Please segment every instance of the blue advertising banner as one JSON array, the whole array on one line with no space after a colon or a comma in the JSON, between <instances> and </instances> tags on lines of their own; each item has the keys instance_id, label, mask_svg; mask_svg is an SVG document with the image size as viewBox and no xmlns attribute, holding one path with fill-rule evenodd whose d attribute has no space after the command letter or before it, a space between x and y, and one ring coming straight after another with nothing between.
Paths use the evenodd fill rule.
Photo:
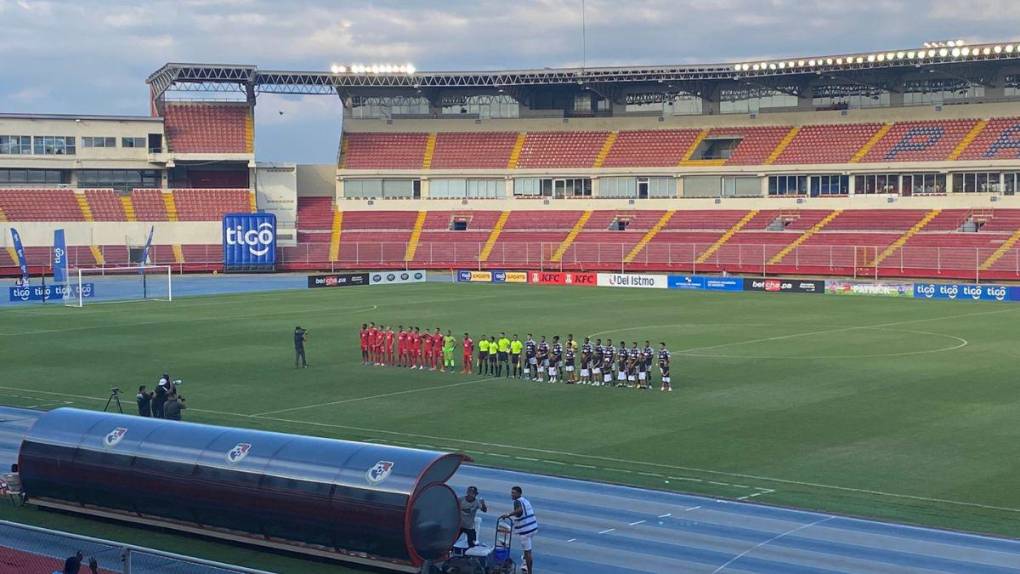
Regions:
<instances>
[{"instance_id":1,"label":"blue advertising banner","mask_svg":"<svg viewBox=\"0 0 1020 574\"><path fill-rule=\"evenodd\" d=\"M724 291L744 291L743 280L740 278L734 278L710 276L700 276L672 275L667 278L669 289Z\"/></svg>"},{"instance_id":2,"label":"blue advertising banner","mask_svg":"<svg viewBox=\"0 0 1020 574\"><path fill-rule=\"evenodd\" d=\"M64 229L55 229L54 234L53 259L53 275L54 283L61 284L67 282L67 256L64 232Z\"/></svg>"},{"instance_id":3,"label":"blue advertising banner","mask_svg":"<svg viewBox=\"0 0 1020 574\"><path fill-rule=\"evenodd\" d=\"M41 301L46 300L61 300L67 295L72 295L76 298L79 294L77 286L55 285L44 285L9 287L9 302L16 302ZM81 295L86 298L90 298L95 296L95 288L94 283L83 283L81 289Z\"/></svg>"},{"instance_id":4,"label":"blue advertising banner","mask_svg":"<svg viewBox=\"0 0 1020 574\"><path fill-rule=\"evenodd\" d=\"M990 301L1017 301L1020 294L1017 289L999 285L949 284L925 283L914 283L914 297L925 299L953 300Z\"/></svg>"},{"instance_id":5,"label":"blue advertising banner","mask_svg":"<svg viewBox=\"0 0 1020 574\"><path fill-rule=\"evenodd\" d=\"M223 215L223 238L224 266L229 267L268 267L276 264L276 215L268 213L236 213Z\"/></svg>"},{"instance_id":6,"label":"blue advertising banner","mask_svg":"<svg viewBox=\"0 0 1020 574\"><path fill-rule=\"evenodd\" d=\"M11 232L13 244L17 257L21 275L21 281L23 285L28 285L30 280L28 265L20 235L15 229L11 228Z\"/></svg>"}]
</instances>

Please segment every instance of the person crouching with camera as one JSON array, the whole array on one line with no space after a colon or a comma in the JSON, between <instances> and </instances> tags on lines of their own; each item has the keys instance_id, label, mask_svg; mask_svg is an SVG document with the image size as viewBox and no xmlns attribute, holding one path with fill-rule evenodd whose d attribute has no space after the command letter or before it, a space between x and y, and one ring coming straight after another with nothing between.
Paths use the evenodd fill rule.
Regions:
<instances>
[{"instance_id":1,"label":"person crouching with camera","mask_svg":"<svg viewBox=\"0 0 1020 574\"><path fill-rule=\"evenodd\" d=\"M152 408L153 392L148 392L145 384L139 387L136 397L136 400L139 416L146 417L152 417Z\"/></svg>"},{"instance_id":2,"label":"person crouching with camera","mask_svg":"<svg viewBox=\"0 0 1020 574\"><path fill-rule=\"evenodd\" d=\"M182 411L187 408L185 400L183 396L179 396L176 392L171 392L168 396L167 402L163 405L164 415L165 419L178 421L182 420Z\"/></svg>"}]
</instances>

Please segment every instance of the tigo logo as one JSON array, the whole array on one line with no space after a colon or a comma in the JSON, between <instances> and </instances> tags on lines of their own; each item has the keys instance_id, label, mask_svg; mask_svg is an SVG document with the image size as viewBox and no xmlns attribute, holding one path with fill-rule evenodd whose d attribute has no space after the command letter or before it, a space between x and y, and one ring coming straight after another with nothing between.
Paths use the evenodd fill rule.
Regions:
<instances>
[{"instance_id":1,"label":"tigo logo","mask_svg":"<svg viewBox=\"0 0 1020 574\"><path fill-rule=\"evenodd\" d=\"M257 229L252 229L245 231L241 225L234 226L225 230L226 236L226 241L228 246L241 245L246 246L251 254L255 256L260 257L267 254L274 242L275 236L274 226L268 222L258 224Z\"/></svg>"}]
</instances>

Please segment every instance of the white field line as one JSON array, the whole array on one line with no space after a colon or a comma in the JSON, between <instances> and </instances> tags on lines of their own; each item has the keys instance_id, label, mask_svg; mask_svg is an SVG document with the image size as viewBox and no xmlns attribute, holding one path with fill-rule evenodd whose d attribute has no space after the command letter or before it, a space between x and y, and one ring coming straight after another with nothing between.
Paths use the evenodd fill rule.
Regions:
<instances>
[{"instance_id":1,"label":"white field line","mask_svg":"<svg viewBox=\"0 0 1020 574\"><path fill-rule=\"evenodd\" d=\"M1020 508L1013 508L947 499L897 493L765 476L618 458L550 449L545 449L465 439L327 423L191 408L195 412L251 419L255 418L293 424L430 440L442 441L557 456L584 459L630 466L640 466L714 475L748 480L822 489L931 503L1016 513L1020 514ZM816 331L703 347L692 348L687 350L704 350L728 346L869 328L876 328L994 314L1001 314L1019 309L1008 309L894 322L868 326L860 326ZM105 402L106 398L67 394L4 386L0 389Z\"/></svg>"},{"instance_id":2,"label":"white field line","mask_svg":"<svg viewBox=\"0 0 1020 574\"><path fill-rule=\"evenodd\" d=\"M784 537L817 525L821 524L836 517L828 516L811 523L802 525L781 533L750 548L733 557L713 571L712 574L717 574L721 572L729 566L755 550L763 547Z\"/></svg>"},{"instance_id":3,"label":"white field line","mask_svg":"<svg viewBox=\"0 0 1020 574\"><path fill-rule=\"evenodd\" d=\"M726 343L716 345L695 347L676 351L676 353L684 353L751 344L763 342L768 342L809 336L820 335L866 329L878 329L918 323L928 322L994 314L1002 314L1019 310L1020 308L1014 307L1006 309L946 316L890 322L872 325L863 325L812 331Z\"/></svg>"},{"instance_id":4,"label":"white field line","mask_svg":"<svg viewBox=\"0 0 1020 574\"><path fill-rule=\"evenodd\" d=\"M939 504L1007 512L1020 514L1020 508L1003 507L978 503L889 492L757 475L642 461L563 451L489 442L353 426L264 416L256 417L246 414L195 408L189 408L190 411L242 418L250 420L254 418L265 420L325 428L330 428L420 439L458 443L559 456L593 460L629 466L641 466L738 478L748 480L814 488ZM0 386L0 389L105 402L106 398L52 392L4 386ZM670 479L683 479L671 476Z\"/></svg>"},{"instance_id":5,"label":"white field line","mask_svg":"<svg viewBox=\"0 0 1020 574\"><path fill-rule=\"evenodd\" d=\"M310 308L309 309L280 312L230 316L208 316L184 320L164 319L140 322L114 324L116 325L102 324L54 329L43 329L31 331L15 332L0 332L0 336L19 336L84 331L99 329L113 329L172 323L181 323L203 321L228 321L261 318L282 315L295 315L312 313L322 314L323 310L319 308ZM336 314L350 314L378 310L378 305L367 306L335 310Z\"/></svg>"},{"instance_id":6,"label":"white field line","mask_svg":"<svg viewBox=\"0 0 1020 574\"><path fill-rule=\"evenodd\" d=\"M262 417L268 415L285 413L320 407L331 406L385 398L396 396L441 390L476 384L488 381L499 380L503 379L500 377L489 377L480 379L436 386L432 386L369 396L352 398L335 401L327 403L322 403L264 412L248 415L249 417L256 418Z\"/></svg>"}]
</instances>

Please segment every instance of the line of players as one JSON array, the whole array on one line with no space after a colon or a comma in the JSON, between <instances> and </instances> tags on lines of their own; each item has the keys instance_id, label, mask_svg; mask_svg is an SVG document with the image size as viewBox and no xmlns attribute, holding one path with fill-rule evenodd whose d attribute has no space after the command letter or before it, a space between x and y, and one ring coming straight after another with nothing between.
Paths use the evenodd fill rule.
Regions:
<instances>
[{"instance_id":1,"label":"line of players","mask_svg":"<svg viewBox=\"0 0 1020 574\"><path fill-rule=\"evenodd\" d=\"M657 357L662 391L671 391L671 355L663 341L657 354L646 339L643 350L635 340L629 349L622 340L616 348L609 338L604 346L599 338L593 343L588 336L580 347L571 333L562 345L559 336L554 336L551 345L543 335L537 343L531 333L524 342L515 334L511 340L502 332L499 338L482 336L479 340L477 374L552 383L582 384L650 389L653 377L653 362ZM381 366L389 365L413 369L455 372L454 351L457 342L448 329L445 336L438 327L431 333L414 326L406 329L401 325L395 333L391 327L362 324L361 345L363 364ZM475 341L464 332L461 374L473 374Z\"/></svg>"},{"instance_id":2,"label":"line of players","mask_svg":"<svg viewBox=\"0 0 1020 574\"><path fill-rule=\"evenodd\" d=\"M543 335L537 343L530 333L523 345L524 351L523 364L520 356L511 354L510 361L516 378L523 378L525 369L530 381L556 383L561 379L568 384L586 384L596 386L612 386L645 389L651 389L653 380L653 364L657 357L661 382L660 391L671 391L671 355L664 342L660 342L660 346L657 352L652 348L650 341L646 340L644 348L639 348L637 342L633 341L629 349L622 340L616 348L609 338L604 346L601 339L596 339L594 343L586 336L580 347L572 335L568 335L565 344L561 344L558 336L553 337L551 345Z\"/></svg>"}]
</instances>

